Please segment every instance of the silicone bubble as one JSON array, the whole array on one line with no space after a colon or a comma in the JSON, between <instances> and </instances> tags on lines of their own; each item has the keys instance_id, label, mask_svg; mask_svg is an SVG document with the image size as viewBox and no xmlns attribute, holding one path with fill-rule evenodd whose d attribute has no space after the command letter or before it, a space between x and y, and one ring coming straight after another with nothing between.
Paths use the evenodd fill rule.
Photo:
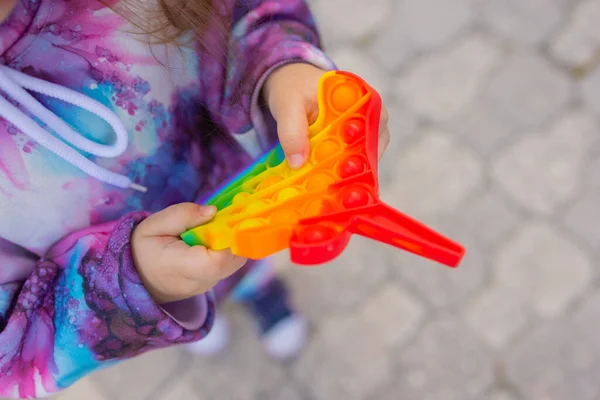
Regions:
<instances>
[{"instance_id":1,"label":"silicone bubble","mask_svg":"<svg viewBox=\"0 0 600 400\"><path fill-rule=\"evenodd\" d=\"M338 84L331 89L328 100L328 105L330 108L338 113L343 113L357 103L361 96L361 91L359 86L352 83L348 83L346 84Z\"/></svg>"},{"instance_id":2,"label":"silicone bubble","mask_svg":"<svg viewBox=\"0 0 600 400\"><path fill-rule=\"evenodd\" d=\"M317 225L308 227L301 231L299 238L300 241L307 244L316 243L326 241L332 239L336 234L335 230L329 227L320 225Z\"/></svg>"},{"instance_id":3,"label":"silicone bubble","mask_svg":"<svg viewBox=\"0 0 600 400\"><path fill-rule=\"evenodd\" d=\"M245 220L237 225L236 228L241 230L246 229L254 228L266 225L268 224L268 220L261 218L252 218L254 219L249 219Z\"/></svg>"},{"instance_id":4,"label":"silicone bubble","mask_svg":"<svg viewBox=\"0 0 600 400\"><path fill-rule=\"evenodd\" d=\"M341 178L348 178L352 176L357 175L366 171L368 167L367 162L363 157L355 155L346 158L339 162L337 166L337 172Z\"/></svg>"},{"instance_id":5,"label":"silicone bubble","mask_svg":"<svg viewBox=\"0 0 600 400\"><path fill-rule=\"evenodd\" d=\"M277 193L276 197L276 201L279 203L284 202L297 196L303 192L299 189L294 187L291 187L283 189Z\"/></svg>"},{"instance_id":6,"label":"silicone bubble","mask_svg":"<svg viewBox=\"0 0 600 400\"><path fill-rule=\"evenodd\" d=\"M341 126L340 132L340 136L343 141L348 144L352 144L365 136L366 129L365 120L356 117L344 122Z\"/></svg>"},{"instance_id":7,"label":"silicone bubble","mask_svg":"<svg viewBox=\"0 0 600 400\"><path fill-rule=\"evenodd\" d=\"M301 213L294 209L284 209L286 208L280 210L274 211L269 221L273 224L281 225L285 225L296 224L301 218Z\"/></svg>"},{"instance_id":8,"label":"silicone bubble","mask_svg":"<svg viewBox=\"0 0 600 400\"><path fill-rule=\"evenodd\" d=\"M284 178L280 176L274 175L275 176L270 176L268 177L264 180L257 186L257 190L263 190L280 182L284 180Z\"/></svg>"},{"instance_id":9,"label":"silicone bubble","mask_svg":"<svg viewBox=\"0 0 600 400\"><path fill-rule=\"evenodd\" d=\"M308 191L321 191L326 189L330 186L335 182L335 178L330 174L322 172L321 173L317 173L308 177L306 181L305 189Z\"/></svg>"},{"instance_id":10,"label":"silicone bubble","mask_svg":"<svg viewBox=\"0 0 600 400\"><path fill-rule=\"evenodd\" d=\"M261 211L265 209L269 206L269 202L265 200L255 200L246 206L244 210L247 213L256 213Z\"/></svg>"},{"instance_id":11,"label":"silicone bubble","mask_svg":"<svg viewBox=\"0 0 600 400\"><path fill-rule=\"evenodd\" d=\"M251 194L247 192L240 192L235 195L232 200L232 204L236 205L237 204L243 204L246 200L247 198L251 196Z\"/></svg>"},{"instance_id":12,"label":"silicone bubble","mask_svg":"<svg viewBox=\"0 0 600 400\"><path fill-rule=\"evenodd\" d=\"M336 140L332 139L328 139L318 143L317 143L312 153L313 155L312 159L314 163L318 163L323 161L335 155L341 151L342 147L340 143Z\"/></svg>"},{"instance_id":13,"label":"silicone bubble","mask_svg":"<svg viewBox=\"0 0 600 400\"><path fill-rule=\"evenodd\" d=\"M304 215L306 218L313 217L321 215L325 215L333 213L339 209L336 201L329 197L323 197L315 200L310 201L307 205L304 210Z\"/></svg>"},{"instance_id":14,"label":"silicone bubble","mask_svg":"<svg viewBox=\"0 0 600 400\"><path fill-rule=\"evenodd\" d=\"M349 209L361 207L365 206L370 203L373 197L369 189L362 185L353 185L345 188L340 191L339 196L340 202L344 208Z\"/></svg>"}]
</instances>

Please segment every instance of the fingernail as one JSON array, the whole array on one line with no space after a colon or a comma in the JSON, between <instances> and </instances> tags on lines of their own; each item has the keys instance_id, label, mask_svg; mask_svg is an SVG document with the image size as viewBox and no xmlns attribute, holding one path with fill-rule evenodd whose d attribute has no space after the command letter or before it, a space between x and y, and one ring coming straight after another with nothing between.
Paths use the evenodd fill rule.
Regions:
<instances>
[{"instance_id":1,"label":"fingernail","mask_svg":"<svg viewBox=\"0 0 600 400\"><path fill-rule=\"evenodd\" d=\"M288 164L289 164L291 168L297 168L301 167L304 162L304 158L302 155L298 154L293 154L295 155L291 155L288 159Z\"/></svg>"},{"instance_id":2,"label":"fingernail","mask_svg":"<svg viewBox=\"0 0 600 400\"><path fill-rule=\"evenodd\" d=\"M216 211L216 207L214 206L206 206L202 208L201 213L204 216L209 216L213 215Z\"/></svg>"}]
</instances>

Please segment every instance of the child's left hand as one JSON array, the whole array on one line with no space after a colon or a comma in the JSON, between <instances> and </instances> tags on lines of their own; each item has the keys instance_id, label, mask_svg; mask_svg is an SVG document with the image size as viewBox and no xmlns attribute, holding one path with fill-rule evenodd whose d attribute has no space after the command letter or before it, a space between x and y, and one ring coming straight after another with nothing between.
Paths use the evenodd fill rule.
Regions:
<instances>
[{"instance_id":1,"label":"child's left hand","mask_svg":"<svg viewBox=\"0 0 600 400\"><path fill-rule=\"evenodd\" d=\"M317 98L319 81L324 71L309 64L299 63L284 65L272 73L267 79L265 83L263 94L271 112L277 122L278 136L288 162L292 168L300 168L305 162L309 153L308 126L316 120L319 112ZM380 122L378 155L381 157L389 143L390 137L388 126L388 111L383 105Z\"/></svg>"}]
</instances>

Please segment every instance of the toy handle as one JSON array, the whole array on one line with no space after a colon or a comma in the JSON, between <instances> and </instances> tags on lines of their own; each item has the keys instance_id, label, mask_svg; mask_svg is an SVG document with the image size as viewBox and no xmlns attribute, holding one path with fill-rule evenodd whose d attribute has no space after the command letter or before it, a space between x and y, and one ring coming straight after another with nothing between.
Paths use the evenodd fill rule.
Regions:
<instances>
[{"instance_id":1,"label":"toy handle","mask_svg":"<svg viewBox=\"0 0 600 400\"><path fill-rule=\"evenodd\" d=\"M295 229L290 238L290 249L292 262L302 265L318 265L332 260L343 252L352 234L356 234L385 243L421 256L450 267L457 267L464 256L466 250L460 245L452 241L417 221L401 213L381 202L375 204L353 212L340 213L329 217L310 220L305 220L303 224ZM332 226L345 226L341 231Z\"/></svg>"},{"instance_id":2,"label":"toy handle","mask_svg":"<svg viewBox=\"0 0 600 400\"><path fill-rule=\"evenodd\" d=\"M381 202L376 206L371 215L359 215L355 219L351 229L354 233L397 247L453 268L458 266L465 254L465 249L459 244L454 242L419 222Z\"/></svg>"}]
</instances>

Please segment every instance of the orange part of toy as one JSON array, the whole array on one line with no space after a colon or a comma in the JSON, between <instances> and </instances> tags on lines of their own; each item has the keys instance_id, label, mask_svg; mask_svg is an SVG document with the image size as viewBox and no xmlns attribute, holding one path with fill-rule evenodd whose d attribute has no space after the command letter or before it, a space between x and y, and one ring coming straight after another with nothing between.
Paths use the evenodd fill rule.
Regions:
<instances>
[{"instance_id":1,"label":"orange part of toy","mask_svg":"<svg viewBox=\"0 0 600 400\"><path fill-rule=\"evenodd\" d=\"M359 234L411 252L452 267L458 266L465 252L463 247L420 223L382 203L379 197L377 175L377 150L381 100L380 96L360 78L348 72L335 71L323 74L319 89L319 117L309 130L311 151L308 163L299 170L292 170L282 156L281 148L277 147L237 176L209 199L208 203L216 205L219 210L213 221L183 233L182 237L189 245L202 245L218 250L229 248L235 254L253 259L260 259L289 247L292 261L299 264L312 265L327 262L338 256L346 246L351 234Z\"/></svg>"}]
</instances>

